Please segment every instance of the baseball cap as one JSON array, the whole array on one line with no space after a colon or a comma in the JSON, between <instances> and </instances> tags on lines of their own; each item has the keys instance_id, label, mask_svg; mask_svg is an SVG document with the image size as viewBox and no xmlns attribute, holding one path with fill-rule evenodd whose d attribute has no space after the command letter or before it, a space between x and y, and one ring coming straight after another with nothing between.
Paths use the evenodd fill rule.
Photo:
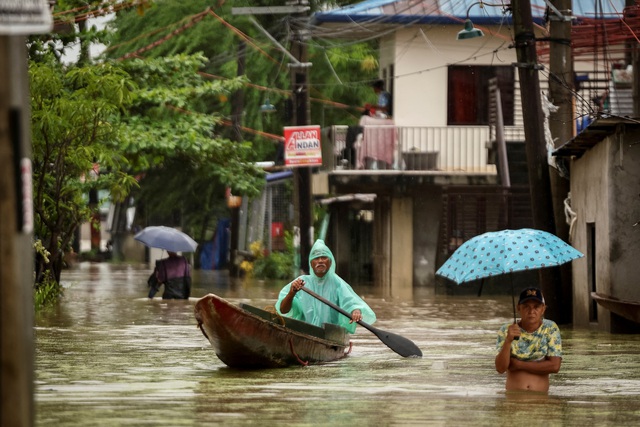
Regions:
<instances>
[{"instance_id":1,"label":"baseball cap","mask_svg":"<svg viewBox=\"0 0 640 427\"><path fill-rule=\"evenodd\" d=\"M519 299L518 304L521 304L527 301L531 300L535 300L545 305L545 301L542 292L539 288L531 287L523 290L520 295Z\"/></svg>"}]
</instances>

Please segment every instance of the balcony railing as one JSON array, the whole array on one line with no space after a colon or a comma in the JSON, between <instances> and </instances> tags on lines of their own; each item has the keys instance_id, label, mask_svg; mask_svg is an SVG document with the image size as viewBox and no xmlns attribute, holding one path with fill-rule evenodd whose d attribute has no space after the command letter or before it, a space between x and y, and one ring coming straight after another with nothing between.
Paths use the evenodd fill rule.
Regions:
<instances>
[{"instance_id":1,"label":"balcony railing","mask_svg":"<svg viewBox=\"0 0 640 427\"><path fill-rule=\"evenodd\" d=\"M383 169L407 171L438 171L450 173L496 173L496 167L489 155L490 130L489 126L453 126L431 127L383 126L367 126L367 131L362 133L363 137L354 139L353 134L354 129L341 125L333 125L330 134L333 162L325 165L330 170L378 170Z\"/></svg>"}]
</instances>

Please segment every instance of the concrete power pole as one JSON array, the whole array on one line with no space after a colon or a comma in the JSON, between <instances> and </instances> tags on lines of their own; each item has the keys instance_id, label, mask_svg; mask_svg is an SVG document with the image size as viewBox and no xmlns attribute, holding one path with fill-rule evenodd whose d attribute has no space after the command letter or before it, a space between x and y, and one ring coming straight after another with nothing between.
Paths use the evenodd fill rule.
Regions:
<instances>
[{"instance_id":1,"label":"concrete power pole","mask_svg":"<svg viewBox=\"0 0 640 427\"><path fill-rule=\"evenodd\" d=\"M633 111L633 117L640 117L640 46L635 42L630 42L628 45L627 63L632 64L632 89ZM636 4L636 0L625 0L625 7L631 7Z\"/></svg>"},{"instance_id":2,"label":"concrete power pole","mask_svg":"<svg viewBox=\"0 0 640 427\"><path fill-rule=\"evenodd\" d=\"M307 58L307 51L305 41L305 34L301 31L294 31L291 49L287 51L269 36L279 48L293 59L294 63L290 64L291 70L292 104L292 125L302 126L310 124L310 107L308 87L308 68L311 64L306 62ZM306 271L308 267L308 257L313 241L311 191L311 172L309 167L296 167L294 171L294 213L296 224L300 233L300 268ZM310 8L308 0L292 0L287 2L287 6L255 7L232 7L232 13L236 15L259 14L289 14L298 18L306 16Z\"/></svg>"},{"instance_id":3,"label":"concrete power pole","mask_svg":"<svg viewBox=\"0 0 640 427\"><path fill-rule=\"evenodd\" d=\"M34 303L33 296L33 276L34 268L32 239L33 235L33 220L31 176L31 153L28 78L25 36L0 36L0 165L0 274L0 426L33 426L33 359L34 355L33 332Z\"/></svg>"},{"instance_id":4,"label":"concrete power pole","mask_svg":"<svg viewBox=\"0 0 640 427\"><path fill-rule=\"evenodd\" d=\"M309 78L308 73L307 50L303 33L296 31L291 50L298 61L296 64L291 64L291 79L293 110L293 124L297 126L305 126L310 124ZM295 203L300 233L300 269L308 273L308 259L313 241L313 219L311 189L311 172L309 167L296 167L294 171L294 186L296 194L297 203Z\"/></svg>"},{"instance_id":5,"label":"concrete power pole","mask_svg":"<svg viewBox=\"0 0 640 427\"><path fill-rule=\"evenodd\" d=\"M573 61L571 43L571 30L572 0L551 0L551 4L555 7L555 11L549 11L550 29L550 64L549 97L550 102L558 108L556 112L551 112L549 123L551 134L554 140L554 147L557 148L571 139L574 134L575 116L573 102L574 76ZM550 167L550 175L556 231L557 236L569 243L569 229L564 212L564 201L568 195L570 188L568 176L561 176L557 169ZM554 320L559 323L570 323L572 319L572 286L571 263L560 266L561 288L563 305ZM568 172L568 163L566 167Z\"/></svg>"},{"instance_id":6,"label":"concrete power pole","mask_svg":"<svg viewBox=\"0 0 640 427\"><path fill-rule=\"evenodd\" d=\"M540 69L537 59L535 34L533 30L533 21L530 0L521 0L512 3L513 21L518 72L520 84L526 145L526 151L530 188L533 222L535 228L555 234L555 224L545 137L538 70ZM540 270L539 274L541 287L545 296L547 307L546 315L553 320L561 317L563 306L559 268L554 267Z\"/></svg>"},{"instance_id":7,"label":"concrete power pole","mask_svg":"<svg viewBox=\"0 0 640 427\"><path fill-rule=\"evenodd\" d=\"M34 224L33 212L29 82L26 35L50 32L53 25L49 3L44 0L23 0L19 2L0 0L0 166L0 250L0 425L6 427L34 425L34 339L33 335L34 313L33 282L34 266L33 232Z\"/></svg>"}]
</instances>

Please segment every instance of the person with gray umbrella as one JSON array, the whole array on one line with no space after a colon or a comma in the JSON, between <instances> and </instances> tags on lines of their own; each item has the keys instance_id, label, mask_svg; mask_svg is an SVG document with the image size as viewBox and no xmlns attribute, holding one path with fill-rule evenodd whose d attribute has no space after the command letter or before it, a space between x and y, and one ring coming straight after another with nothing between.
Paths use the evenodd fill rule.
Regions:
<instances>
[{"instance_id":1,"label":"person with gray umbrella","mask_svg":"<svg viewBox=\"0 0 640 427\"><path fill-rule=\"evenodd\" d=\"M498 333L496 344L497 354L495 358L495 368L500 373L507 373L505 386L507 391L526 391L549 392L549 375L559 372L562 359L562 344L560 331L556 323L543 317L546 309L545 301L542 292L539 288L530 287L523 290L520 295L517 308L521 318L519 322L509 323L502 326Z\"/></svg>"},{"instance_id":2,"label":"person with gray umbrella","mask_svg":"<svg viewBox=\"0 0 640 427\"><path fill-rule=\"evenodd\" d=\"M168 257L157 261L154 271L148 280L149 290L148 298L153 298L158 291L161 285L164 285L163 299L188 299L190 295L191 283L190 267L186 258L174 252L168 251Z\"/></svg>"},{"instance_id":3,"label":"person with gray umbrella","mask_svg":"<svg viewBox=\"0 0 640 427\"><path fill-rule=\"evenodd\" d=\"M148 247L162 249L168 252L169 257L156 262L155 269L147 281L149 288L149 298L153 298L159 290L160 286L164 285L163 299L188 299L190 295L191 283L190 265L185 257L176 252L195 252L198 243L181 231L174 228L162 226L148 226L133 237Z\"/></svg>"}]
</instances>

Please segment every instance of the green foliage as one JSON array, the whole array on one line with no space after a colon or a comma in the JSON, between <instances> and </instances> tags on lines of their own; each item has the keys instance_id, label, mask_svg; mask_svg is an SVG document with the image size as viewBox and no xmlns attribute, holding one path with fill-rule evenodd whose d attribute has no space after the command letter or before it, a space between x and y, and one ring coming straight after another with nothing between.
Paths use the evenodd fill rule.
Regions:
<instances>
[{"instance_id":1,"label":"green foliage","mask_svg":"<svg viewBox=\"0 0 640 427\"><path fill-rule=\"evenodd\" d=\"M250 246L250 250L254 258L251 262L246 260L241 263L240 268L249 276L259 279L271 279L286 280L291 278L294 262L294 257L293 236L291 232L285 231L284 236L286 249L284 251L267 253L261 241L253 242Z\"/></svg>"},{"instance_id":2,"label":"green foliage","mask_svg":"<svg viewBox=\"0 0 640 427\"><path fill-rule=\"evenodd\" d=\"M269 256L257 259L254 263L253 273L253 277L260 279L290 279L293 268L293 258L292 254L283 252L272 252Z\"/></svg>"},{"instance_id":3,"label":"green foliage","mask_svg":"<svg viewBox=\"0 0 640 427\"><path fill-rule=\"evenodd\" d=\"M229 186L233 193L249 197L257 195L264 182L262 172L252 165L254 161L275 160L275 140L261 136L259 131L279 135L292 118L285 113L291 90L290 59L245 16L231 14L231 7L282 5L280 0L242 0L227 2L158 0L139 3L139 7L120 10L106 31L99 31L80 22L66 33L31 36L29 44L33 123L35 231L52 256L41 268L52 273L53 280L58 280L64 252L69 248L76 228L93 214L85 199L90 190L108 189L115 202L133 195L143 219L160 218L182 226L192 235L203 237L211 222L225 214L224 189ZM312 123L323 125L356 123L360 111L335 107L333 102L359 107L373 97L368 82L376 77L377 64L372 43L339 45L334 41L308 40L308 58L313 64L309 75ZM291 34L297 29L295 20L286 15L256 16L256 20L286 48L290 48ZM73 23L75 10L91 11L103 6L100 1L59 0L56 5L56 19ZM108 41L108 51L96 66L87 54L90 42ZM61 55L80 40L80 63L67 66L60 63ZM312 12L326 6L351 4L351 0L311 1ZM257 132L239 132L230 125L238 102L242 113L238 124ZM267 117L260 113L260 106L268 96L279 112ZM278 254L259 268L277 275L280 269L266 264L284 265ZM100 175L92 174L95 163L100 165Z\"/></svg>"},{"instance_id":4,"label":"green foliage","mask_svg":"<svg viewBox=\"0 0 640 427\"><path fill-rule=\"evenodd\" d=\"M42 276L35 281L34 303L36 311L42 310L56 302L63 292L62 286L54 279L50 270L42 272ZM38 240L34 244L34 249L37 257L48 262L50 254L42 244L42 241Z\"/></svg>"},{"instance_id":5,"label":"green foliage","mask_svg":"<svg viewBox=\"0 0 640 427\"><path fill-rule=\"evenodd\" d=\"M179 55L175 57L125 61L121 64L127 73L132 76L139 88L135 95L129 114L124 119L126 132L120 146L132 163L135 173L163 167L168 158L180 159L184 167L200 167L210 180L214 177L237 191L253 195L257 194L255 178L259 172L251 163L253 153L250 144L233 142L219 136L215 130L221 119L220 114L208 112L210 100L230 93L242 85L242 78L211 82L204 81L198 72L206 60L201 54L190 55Z\"/></svg>"},{"instance_id":6,"label":"green foliage","mask_svg":"<svg viewBox=\"0 0 640 427\"><path fill-rule=\"evenodd\" d=\"M201 54L122 61L121 66L133 79L139 89L135 92L129 112L122 120L125 128L118 147L130 162L130 172L140 176L140 190L135 195L149 222L174 224L179 217L179 225L199 239L204 239L212 221L226 214L224 198L227 186L236 194L256 196L264 182L264 172L254 165L255 155L251 144L247 142L234 142L217 133L221 118L218 113L209 111L212 101L228 95L244 84L244 78L205 81L199 72L207 62Z\"/></svg>"},{"instance_id":7,"label":"green foliage","mask_svg":"<svg viewBox=\"0 0 640 427\"><path fill-rule=\"evenodd\" d=\"M244 46L244 75L249 83L239 93L243 104L242 125L248 128L281 136L283 127L292 123L287 104L290 98L290 59L252 23L252 18L286 49L291 49L292 32L299 28L295 19L284 14L246 16L231 14L231 7L260 7L283 4L278 0L219 2L212 5L208 0L195 0L188 2L165 1L155 1L154 6L141 15L132 10L119 13L111 26L118 30L113 33L107 55L111 58L119 58L136 51L147 58L186 54L202 53L208 60L203 70L208 78L235 78L241 63L239 50ZM360 116L360 107L376 98L368 83L377 77L378 64L376 58L374 42L340 44L335 40L309 39L308 44L308 59L313 65L309 70L311 106L311 122L322 126L356 123ZM253 147L260 160L272 160L275 153L274 141L252 133L243 133L243 139L253 141ZM218 100L211 103L210 108L226 118L233 114L231 102ZM327 6L342 6L354 1L311 1L311 12ZM264 116L259 109L267 97L279 112L270 116ZM192 24L189 18L206 11L211 8L197 23ZM231 137L233 128L227 127L222 132ZM351 106L344 109L335 103ZM161 40L153 49L148 47ZM186 27L183 32L171 34ZM249 41L240 35L246 35Z\"/></svg>"},{"instance_id":8,"label":"green foliage","mask_svg":"<svg viewBox=\"0 0 640 427\"><path fill-rule=\"evenodd\" d=\"M35 289L34 298L34 303L35 311L37 312L50 306L57 302L59 298L63 293L62 287L52 276L51 272L49 270L42 279L42 280Z\"/></svg>"},{"instance_id":9,"label":"green foliage","mask_svg":"<svg viewBox=\"0 0 640 427\"><path fill-rule=\"evenodd\" d=\"M119 120L121 113L130 104L135 85L122 70L109 64L83 67L65 67L55 60L49 59L29 63L31 94L35 234L43 243L50 255L43 267L43 271L51 271L54 280L59 281L63 253L71 246L77 227L90 218L92 212L87 203L86 196L91 190L108 189L115 201L125 196L135 184L135 180L125 172L128 162L114 142L120 140L121 130ZM96 175L95 165L100 166L100 174Z\"/></svg>"},{"instance_id":10,"label":"green foliage","mask_svg":"<svg viewBox=\"0 0 640 427\"><path fill-rule=\"evenodd\" d=\"M90 21L86 20L87 17L99 17L109 12L108 7L103 0L57 0L53 3L54 33L32 35L28 38L29 58L34 61L46 60L52 53L59 61L67 54L78 57L76 63L80 65L87 65L93 62L90 52L91 43L103 43L107 38L108 34L107 30L100 30L90 25Z\"/></svg>"}]
</instances>

